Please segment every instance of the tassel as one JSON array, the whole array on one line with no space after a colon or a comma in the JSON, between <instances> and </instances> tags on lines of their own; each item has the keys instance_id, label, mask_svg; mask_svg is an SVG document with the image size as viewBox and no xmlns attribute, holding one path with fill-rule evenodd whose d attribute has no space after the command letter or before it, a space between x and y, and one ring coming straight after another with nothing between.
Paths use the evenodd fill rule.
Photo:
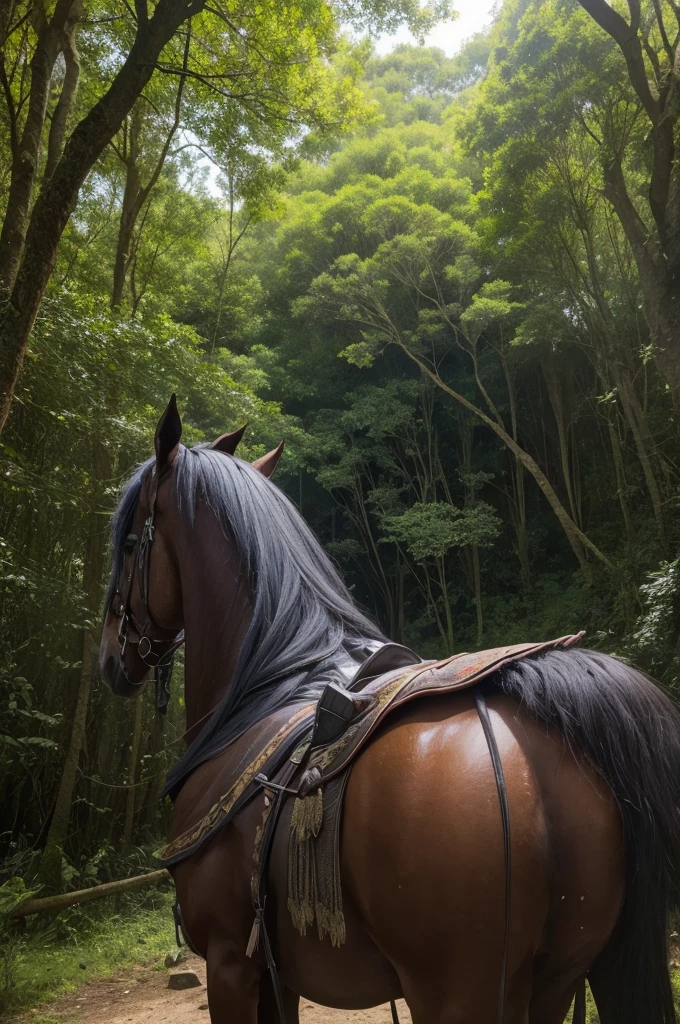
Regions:
<instances>
[{"instance_id":1,"label":"tassel","mask_svg":"<svg viewBox=\"0 0 680 1024\"><path fill-rule=\"evenodd\" d=\"M346 939L346 928L344 916L342 909L335 909L331 910L326 906L322 904L317 904L315 909L318 934L321 941L327 934L333 946L337 948L345 943Z\"/></svg>"},{"instance_id":2,"label":"tassel","mask_svg":"<svg viewBox=\"0 0 680 1024\"><path fill-rule=\"evenodd\" d=\"M316 901L316 870L314 846L314 840L319 833L323 822L323 796L320 788L312 794L295 800L292 811L289 834L288 865L288 908L295 927L301 935L305 935L308 927L313 923L315 914L314 909Z\"/></svg>"},{"instance_id":3,"label":"tassel","mask_svg":"<svg viewBox=\"0 0 680 1024\"><path fill-rule=\"evenodd\" d=\"M297 842L302 843L313 837L317 837L321 829L323 821L323 796L322 791L319 787L313 794L295 800L291 818L291 831L294 835Z\"/></svg>"},{"instance_id":4,"label":"tassel","mask_svg":"<svg viewBox=\"0 0 680 1024\"><path fill-rule=\"evenodd\" d=\"M316 901L316 870L313 843L311 838L299 843L291 829L289 838L288 879L288 895L287 906L296 930L304 936L314 920L314 909Z\"/></svg>"}]
</instances>

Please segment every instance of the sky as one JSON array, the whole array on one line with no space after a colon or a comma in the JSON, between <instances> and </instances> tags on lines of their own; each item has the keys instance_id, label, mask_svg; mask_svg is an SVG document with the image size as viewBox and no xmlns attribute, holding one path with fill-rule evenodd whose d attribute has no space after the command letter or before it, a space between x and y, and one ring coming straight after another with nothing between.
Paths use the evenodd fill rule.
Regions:
<instances>
[{"instance_id":1,"label":"sky","mask_svg":"<svg viewBox=\"0 0 680 1024\"><path fill-rule=\"evenodd\" d=\"M454 5L458 15L454 21L441 24L426 38L426 45L440 47L448 56L452 56L470 36L483 29L490 21L496 0L454 0ZM404 27L392 36L384 35L378 38L375 43L377 52L381 55L388 54L398 43L417 42Z\"/></svg>"}]
</instances>

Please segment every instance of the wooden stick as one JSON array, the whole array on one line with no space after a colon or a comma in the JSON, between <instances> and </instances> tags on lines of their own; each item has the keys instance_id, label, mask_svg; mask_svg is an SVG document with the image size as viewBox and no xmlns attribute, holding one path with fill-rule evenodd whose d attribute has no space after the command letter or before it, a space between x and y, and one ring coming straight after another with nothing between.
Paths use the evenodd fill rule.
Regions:
<instances>
[{"instance_id":1,"label":"wooden stick","mask_svg":"<svg viewBox=\"0 0 680 1024\"><path fill-rule=\"evenodd\" d=\"M122 892L143 888L171 878L166 868L158 870L129 878L115 881L80 890L44 898L29 899L15 907L8 915L12 918L18 918L37 913L54 913L75 905L89 902Z\"/></svg>"}]
</instances>

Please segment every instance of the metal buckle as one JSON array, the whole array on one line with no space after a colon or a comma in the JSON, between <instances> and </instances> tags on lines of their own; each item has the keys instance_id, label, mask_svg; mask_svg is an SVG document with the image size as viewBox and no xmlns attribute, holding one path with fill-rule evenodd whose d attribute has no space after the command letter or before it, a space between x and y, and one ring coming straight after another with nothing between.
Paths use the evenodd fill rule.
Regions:
<instances>
[{"instance_id":1,"label":"metal buckle","mask_svg":"<svg viewBox=\"0 0 680 1024\"><path fill-rule=\"evenodd\" d=\"M150 546L153 542L154 532L155 529L153 512L145 521L143 529L142 546L147 542Z\"/></svg>"},{"instance_id":2,"label":"metal buckle","mask_svg":"<svg viewBox=\"0 0 680 1024\"><path fill-rule=\"evenodd\" d=\"M146 636L141 636L138 642L138 653L141 660L148 664L147 659L153 652L152 643L154 642ZM145 648L141 648L143 644L147 645Z\"/></svg>"}]
</instances>

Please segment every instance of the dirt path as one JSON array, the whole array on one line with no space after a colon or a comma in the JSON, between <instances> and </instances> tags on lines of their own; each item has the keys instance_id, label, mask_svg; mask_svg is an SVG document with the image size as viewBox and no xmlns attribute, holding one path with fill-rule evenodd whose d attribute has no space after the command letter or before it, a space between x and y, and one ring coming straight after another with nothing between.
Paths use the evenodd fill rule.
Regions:
<instances>
[{"instance_id":1,"label":"dirt path","mask_svg":"<svg viewBox=\"0 0 680 1024\"><path fill-rule=\"evenodd\" d=\"M204 961L192 956L177 969L196 972L203 986L183 991L173 991L168 988L169 971L151 966L135 968L112 978L96 980L85 984L75 992L60 998L45 1011L49 1019L61 1020L65 1024L198 1024L202 1021L209 1023ZM339 1024L343 1021L353 1024L391 1024L389 1005L367 1010L350 1012L323 1008L303 1000L301 1004L300 1024ZM404 1003L399 1003L399 1013L401 1024L410 1024L410 1017ZM25 1022L31 1020L31 1013L21 1019Z\"/></svg>"}]
</instances>

